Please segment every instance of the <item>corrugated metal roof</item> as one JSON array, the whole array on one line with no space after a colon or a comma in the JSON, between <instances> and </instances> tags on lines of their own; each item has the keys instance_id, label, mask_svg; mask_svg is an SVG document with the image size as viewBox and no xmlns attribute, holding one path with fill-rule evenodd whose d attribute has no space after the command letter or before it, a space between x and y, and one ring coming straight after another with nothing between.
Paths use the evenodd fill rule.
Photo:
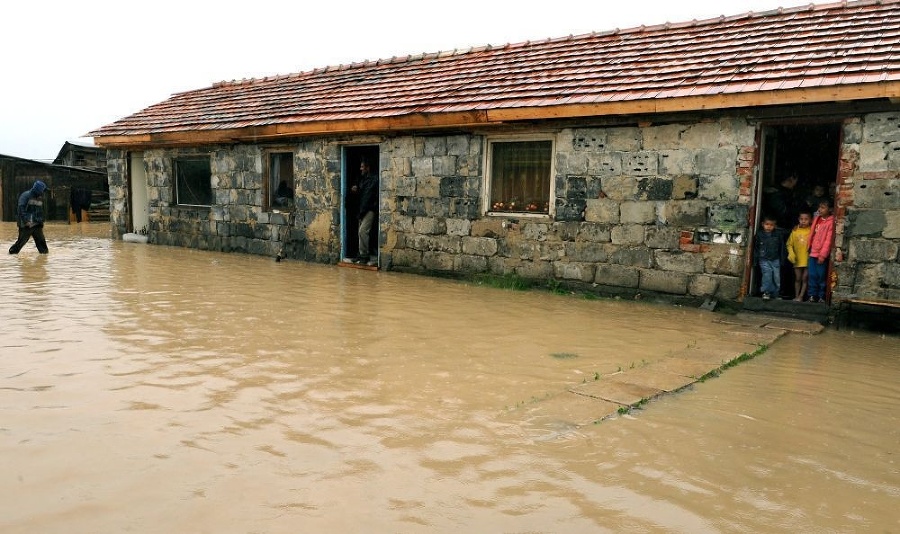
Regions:
<instances>
[{"instance_id":1,"label":"corrugated metal roof","mask_svg":"<svg viewBox=\"0 0 900 534\"><path fill-rule=\"evenodd\" d=\"M308 72L258 79L217 83L207 88L175 94L169 99L89 133L93 137L130 136L176 132L242 129L325 121L383 119L409 115L595 104L774 91L900 81L900 0L863 0L810 6L682 23L636 28L500 46L419 55L317 69Z\"/></svg>"}]
</instances>

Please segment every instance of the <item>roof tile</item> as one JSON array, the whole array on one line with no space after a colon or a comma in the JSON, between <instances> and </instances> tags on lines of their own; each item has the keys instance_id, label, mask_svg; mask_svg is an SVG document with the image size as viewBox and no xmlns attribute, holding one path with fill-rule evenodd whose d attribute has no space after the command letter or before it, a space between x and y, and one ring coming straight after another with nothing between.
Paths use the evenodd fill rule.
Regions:
<instances>
[{"instance_id":1,"label":"roof tile","mask_svg":"<svg viewBox=\"0 0 900 534\"><path fill-rule=\"evenodd\" d=\"M154 133L241 128L319 121L394 117L414 113L434 114L504 108L557 106L563 104L619 102L829 86L833 87L900 80L900 0L858 0L685 22L520 43L416 55L319 68L312 71L257 79L220 82L206 88L184 92L87 134L94 136L124 136Z\"/></svg>"}]
</instances>

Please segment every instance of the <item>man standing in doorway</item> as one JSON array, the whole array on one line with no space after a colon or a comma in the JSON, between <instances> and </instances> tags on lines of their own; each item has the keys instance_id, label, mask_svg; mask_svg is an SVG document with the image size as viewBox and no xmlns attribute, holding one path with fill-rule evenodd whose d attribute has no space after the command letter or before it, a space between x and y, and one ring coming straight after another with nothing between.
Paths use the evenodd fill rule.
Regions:
<instances>
[{"instance_id":1,"label":"man standing in doorway","mask_svg":"<svg viewBox=\"0 0 900 534\"><path fill-rule=\"evenodd\" d=\"M352 191L359 192L359 217L358 238L359 246L357 258L352 261L358 264L376 265L376 259L370 256L370 244L371 234L377 219L379 184L377 175L373 174L367 160L363 159L360 164L360 171L361 175L359 185L353 187Z\"/></svg>"},{"instance_id":2,"label":"man standing in doorway","mask_svg":"<svg viewBox=\"0 0 900 534\"><path fill-rule=\"evenodd\" d=\"M17 208L18 239L9 249L9 254L17 254L26 243L33 237L36 246L40 254L47 254L49 250L43 232L44 221L43 204L43 195L47 188L45 183L39 180L33 183L33 187L19 196Z\"/></svg>"}]
</instances>

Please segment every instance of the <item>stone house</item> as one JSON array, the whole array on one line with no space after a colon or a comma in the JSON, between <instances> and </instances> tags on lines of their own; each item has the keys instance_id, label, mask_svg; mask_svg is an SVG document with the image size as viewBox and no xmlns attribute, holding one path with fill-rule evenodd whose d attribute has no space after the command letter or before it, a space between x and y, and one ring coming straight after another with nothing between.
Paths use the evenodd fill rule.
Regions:
<instances>
[{"instance_id":1,"label":"stone house","mask_svg":"<svg viewBox=\"0 0 900 534\"><path fill-rule=\"evenodd\" d=\"M363 62L262 79L225 82L179 94L90 133L108 151L112 232L118 236L146 228L150 243L267 255L334 264L356 254L355 171L363 158L373 161L381 181L377 246L379 269L449 275L510 274L626 295L667 295L672 298L739 301L757 291L751 243L762 213L772 209L767 194L787 174L797 174L804 189L820 183L832 192L837 224L831 270L837 289L900 302L900 2L861 0L521 43ZM281 206L273 191L283 180L295 194Z\"/></svg>"}]
</instances>

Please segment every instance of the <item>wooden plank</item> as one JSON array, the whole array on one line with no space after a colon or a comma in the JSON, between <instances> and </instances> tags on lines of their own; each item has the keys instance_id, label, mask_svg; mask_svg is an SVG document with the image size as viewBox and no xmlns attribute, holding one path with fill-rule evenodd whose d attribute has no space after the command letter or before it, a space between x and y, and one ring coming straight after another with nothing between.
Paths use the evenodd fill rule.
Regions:
<instances>
[{"instance_id":1,"label":"wooden plank","mask_svg":"<svg viewBox=\"0 0 900 534\"><path fill-rule=\"evenodd\" d=\"M296 122L243 128L94 137L94 143L102 147L132 147L195 145L258 141L288 137L449 128L497 125L510 121L565 119L637 114L649 114L778 105L790 105L829 102L847 102L860 99L886 98L900 94L900 81L893 81L843 86L815 87L776 91L760 91L747 93L725 94L552 106L514 107L488 110L445 113L409 113L401 115L339 120L319 120L305 121L299 116Z\"/></svg>"}]
</instances>

